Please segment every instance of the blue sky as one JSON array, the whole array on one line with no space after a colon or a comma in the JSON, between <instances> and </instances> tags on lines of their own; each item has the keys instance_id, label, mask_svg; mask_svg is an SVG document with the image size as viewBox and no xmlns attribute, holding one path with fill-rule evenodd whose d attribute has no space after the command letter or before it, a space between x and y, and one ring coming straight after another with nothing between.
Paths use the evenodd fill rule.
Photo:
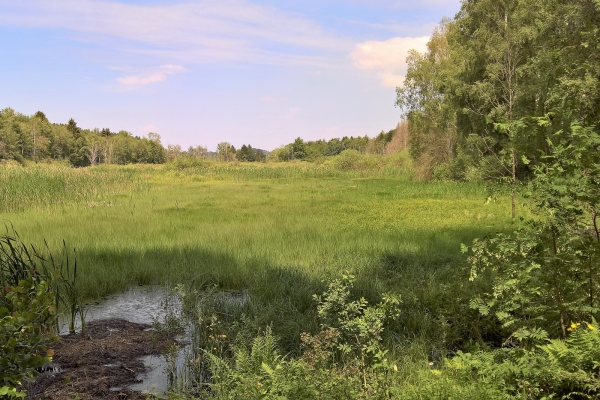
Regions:
<instances>
[{"instance_id":1,"label":"blue sky","mask_svg":"<svg viewBox=\"0 0 600 400\"><path fill-rule=\"evenodd\" d=\"M292 141L299 136L308 140L347 136L372 136L394 127L399 120L400 110L394 107L395 87L401 84L406 71L405 58L409 49L423 50L429 34L444 16L452 17L460 7L460 0L391 1L387 0L202 0L195 1L120 0L0 0L0 34L3 39L0 54L0 108L11 107L27 115L42 110L52 122L65 122L72 117L83 128L107 127L114 131L123 129L141 137L152 131L161 134L163 144L202 145L214 150L218 142L227 141L237 147L246 144L269 150Z\"/></svg>"}]
</instances>

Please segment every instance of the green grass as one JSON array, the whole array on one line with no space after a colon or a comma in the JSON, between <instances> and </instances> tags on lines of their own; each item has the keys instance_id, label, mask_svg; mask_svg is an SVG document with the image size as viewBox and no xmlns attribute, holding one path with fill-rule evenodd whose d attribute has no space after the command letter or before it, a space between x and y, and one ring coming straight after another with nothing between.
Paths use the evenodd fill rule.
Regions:
<instances>
[{"instance_id":1,"label":"green grass","mask_svg":"<svg viewBox=\"0 0 600 400\"><path fill-rule=\"evenodd\" d=\"M15 201L21 194L18 184L10 182L13 192L4 196L20 204L16 212L2 212L2 218L12 223L24 241L40 244L47 239L50 248L61 251L63 240L77 251L78 283L87 300L93 300L135 284L164 283L216 283L224 289L248 289L261 308L256 324L276 322L275 333L283 335L284 347L293 348L301 331L314 329L314 304L310 296L324 289L322 281L348 271L357 275L357 293L375 302L385 290L401 292L406 309L414 310L400 318L398 329L407 333L403 338L423 334L453 343L461 340L460 335L469 329L468 315L457 309L464 306L468 276L460 245L491 232L510 229L510 205L507 199L484 206L485 192L482 184L414 182L391 170L363 171L337 171L328 167L299 164L284 166L213 165L189 170L146 167L96 168L81 170L58 169L48 172L39 167L16 171L5 169L0 172L2 187L13 175L39 189L23 195L25 201ZM446 324L455 324L450 333L444 333ZM51 189L56 182L71 182L58 185L61 189Z\"/></svg>"},{"instance_id":2,"label":"green grass","mask_svg":"<svg viewBox=\"0 0 600 400\"><path fill-rule=\"evenodd\" d=\"M7 213L16 211L50 209L60 206L68 206L74 203L81 203L94 204L105 199L107 195L137 192L145 190L147 186L137 171L127 168L103 167L96 168L78 169L58 165L38 164L27 167L0 164L0 213Z\"/></svg>"}]
</instances>

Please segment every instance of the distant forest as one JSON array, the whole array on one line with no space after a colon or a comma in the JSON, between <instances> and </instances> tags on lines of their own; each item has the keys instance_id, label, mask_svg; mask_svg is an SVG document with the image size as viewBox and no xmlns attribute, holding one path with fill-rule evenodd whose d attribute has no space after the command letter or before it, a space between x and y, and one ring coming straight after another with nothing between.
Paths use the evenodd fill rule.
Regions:
<instances>
[{"instance_id":1,"label":"distant forest","mask_svg":"<svg viewBox=\"0 0 600 400\"><path fill-rule=\"evenodd\" d=\"M9 107L0 111L0 160L14 160L21 163L26 161L41 162L66 160L75 167L82 167L103 164L133 164L137 163L156 164L166 163L180 157L187 157L220 161L262 162L271 161L279 162L295 160L316 161L321 158L338 155L345 150L355 150L365 154L387 154L406 147L408 143L408 131L405 123L398 124L397 128L381 133L373 138L367 136L335 138L330 140L305 141L299 137L292 143L280 147L270 152L244 144L238 150L228 142L222 142L217 145L216 151L210 151L204 146L191 146L185 151L178 145L162 146L160 135L151 132L145 137L135 136L124 130L114 132L107 128L83 129L72 118L65 124L50 122L44 113L39 111L30 116L16 112Z\"/></svg>"},{"instance_id":2,"label":"distant forest","mask_svg":"<svg viewBox=\"0 0 600 400\"><path fill-rule=\"evenodd\" d=\"M10 108L0 111L0 160L14 160L21 162L28 160L36 162L52 160L68 160L73 166L80 167L101 164L162 163L166 161L166 150L161 144L159 135L155 133L149 133L147 138L137 137L126 131L113 132L109 129L81 129L72 118L65 124L51 123L43 112L39 111L30 116L19 113Z\"/></svg>"}]
</instances>

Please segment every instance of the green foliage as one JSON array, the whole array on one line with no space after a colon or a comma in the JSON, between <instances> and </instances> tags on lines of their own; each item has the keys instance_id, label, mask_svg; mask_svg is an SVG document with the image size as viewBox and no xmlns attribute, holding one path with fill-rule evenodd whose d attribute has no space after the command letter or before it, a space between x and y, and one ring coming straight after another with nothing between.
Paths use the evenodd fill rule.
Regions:
<instances>
[{"instance_id":1,"label":"green foliage","mask_svg":"<svg viewBox=\"0 0 600 400\"><path fill-rule=\"evenodd\" d=\"M388 377L398 369L385 356L387 352L382 346L382 335L384 323L395 316L399 302L397 298L386 295L379 305L369 307L365 299L350 301L350 290L354 277L347 275L330 282L328 289L322 296L314 296L318 302L317 310L323 331L316 335L302 334L304 353L300 359L287 359L281 356L275 339L270 328L253 339L249 347L239 340L232 345L232 357L228 359L209 348L203 351L209 357L211 374L210 397L219 398L276 398L299 399L374 398L388 398L392 381ZM334 348L338 355L333 358L331 352Z\"/></svg>"},{"instance_id":2,"label":"green foliage","mask_svg":"<svg viewBox=\"0 0 600 400\"><path fill-rule=\"evenodd\" d=\"M386 147L393 138L396 132L395 129L388 132L382 132L374 138L370 140L368 136L360 137L350 137L334 138L327 141L323 140L307 141L297 138L294 142L276 149L271 152L271 159L275 161L290 161L296 159L313 162L321 162L327 158L339 155L343 152L349 150L354 150L361 154L385 154Z\"/></svg>"},{"instance_id":3,"label":"green foliage","mask_svg":"<svg viewBox=\"0 0 600 400\"><path fill-rule=\"evenodd\" d=\"M382 345L382 336L385 322L398 317L399 311L400 298L389 294L384 294L382 302L375 306L368 306L368 302L362 297L358 300L350 301L350 291L355 280L353 275L343 275L341 279L336 279L330 282L327 290L322 296L313 296L317 304L317 312L322 329L339 333L338 340L338 347L341 359L349 356L360 361L363 371L372 366L376 362L382 362L387 352Z\"/></svg>"},{"instance_id":4,"label":"green foliage","mask_svg":"<svg viewBox=\"0 0 600 400\"><path fill-rule=\"evenodd\" d=\"M569 396L579 395L583 398L596 398L600 391L600 383L597 378L600 371L600 336L598 326L595 320L591 323L572 323L569 328L570 334L566 340L553 340L541 347L550 363L550 368L555 370L553 378L555 379L554 386Z\"/></svg>"},{"instance_id":5,"label":"green foliage","mask_svg":"<svg viewBox=\"0 0 600 400\"><path fill-rule=\"evenodd\" d=\"M136 171L124 168L101 167L90 169L75 169L60 165L19 167L11 165L0 165L0 213L20 212L26 209L56 209L77 204L91 208L111 203L108 197L119 194L140 192L148 190L148 186Z\"/></svg>"},{"instance_id":6,"label":"green foliage","mask_svg":"<svg viewBox=\"0 0 600 400\"><path fill-rule=\"evenodd\" d=\"M262 150L257 149L253 149L251 145L246 146L244 143L241 148L237 150L236 154L236 158L238 161L247 162L265 161L265 157Z\"/></svg>"},{"instance_id":7,"label":"green foliage","mask_svg":"<svg viewBox=\"0 0 600 400\"><path fill-rule=\"evenodd\" d=\"M466 171L471 170L469 175L508 185L515 194L519 181L530 179L536 166L545 164L544 157L549 154L547 139L557 132L567 132L573 123L589 126L597 121L600 101L598 44L600 40L600 11L594 1L516 0L501 2L486 0L473 2L463 2L460 10L453 19L443 21L433 33L425 53L411 52L408 58L408 69L404 85L397 92L397 102L409 123L412 156L416 162L417 178L464 180ZM468 168L455 164L454 160L468 154ZM548 116L552 117L550 124L536 124L535 120Z\"/></svg>"},{"instance_id":8,"label":"green foliage","mask_svg":"<svg viewBox=\"0 0 600 400\"><path fill-rule=\"evenodd\" d=\"M52 124L40 110L30 117L16 112L9 108L0 111L0 160L16 160L20 162L27 160L35 162L55 160L68 160L72 166L79 167L101 164L164 163L166 156L165 150L160 143L160 136L154 133L150 133L147 138L141 138L124 131L114 134L108 128L88 130L80 128L72 118L65 124Z\"/></svg>"},{"instance_id":9,"label":"green foliage","mask_svg":"<svg viewBox=\"0 0 600 400\"><path fill-rule=\"evenodd\" d=\"M297 159L301 160L305 158L307 153L306 152L306 146L303 140L299 137L297 138L296 138L291 147L292 151L292 159Z\"/></svg>"},{"instance_id":10,"label":"green foliage","mask_svg":"<svg viewBox=\"0 0 600 400\"><path fill-rule=\"evenodd\" d=\"M598 207L600 175L599 163L600 138L594 129L573 125L568 132L559 131L548 140L550 152L546 159L546 166L537 166L529 195L532 199L537 217L511 235L500 234L473 243L473 253L469 260L472 266L471 279L476 279L481 271L492 270L495 277L492 292L476 297L471 304L484 315L492 313L512 332L512 337L519 340L532 339L534 343L545 339L544 329L554 338L559 333L564 339L567 334L567 326L573 321L579 321L597 316L600 310L598 300L600 289L598 262L600 254L600 233L598 229L596 211Z\"/></svg>"},{"instance_id":11,"label":"green foliage","mask_svg":"<svg viewBox=\"0 0 600 400\"><path fill-rule=\"evenodd\" d=\"M0 392L11 397L25 397L24 392L17 391L25 381L32 381L38 373L36 369L43 366L51 361L52 352L46 347L57 338L53 335L56 318L55 296L48 281L41 280L36 276L35 271L31 269L30 276L19 281L17 285L4 287L0 301L0 353L2 357L0 361Z\"/></svg>"},{"instance_id":12,"label":"green foliage","mask_svg":"<svg viewBox=\"0 0 600 400\"><path fill-rule=\"evenodd\" d=\"M81 305L81 294L76 284L77 278L77 260L71 261L65 244L63 241L62 258L55 258L50 251L48 244L45 241L41 251L33 245L28 246L22 242L19 236L15 231L9 232L7 226L7 233L0 235L0 280L1 292L6 294L11 286L19 285L25 279L34 276L33 283L42 280L50 287L46 290L51 291L55 302L53 309L66 314L70 332L74 332L75 321L78 316L81 320L82 331L85 331L84 311ZM56 329L58 327L58 319L54 319Z\"/></svg>"},{"instance_id":13,"label":"green foliage","mask_svg":"<svg viewBox=\"0 0 600 400\"><path fill-rule=\"evenodd\" d=\"M228 162L234 160L236 155L236 150L234 146L227 142L220 142L217 146L217 155L219 160Z\"/></svg>"},{"instance_id":14,"label":"green foliage","mask_svg":"<svg viewBox=\"0 0 600 400\"><path fill-rule=\"evenodd\" d=\"M389 398L383 393L375 396L371 395L361 387L360 379L354 374L352 368L343 369L313 368L302 359L287 359L281 356L276 345L276 340L272 335L271 331L267 328L264 334L257 336L249 347L236 344L234 352L235 356L232 364L226 363L217 357L211 356L211 363L215 372L214 383L210 385L210 393L206 393L206 397L220 399L295 399L299 400L310 399L344 399Z\"/></svg>"},{"instance_id":15,"label":"green foliage","mask_svg":"<svg viewBox=\"0 0 600 400\"><path fill-rule=\"evenodd\" d=\"M165 166L167 170L171 170L180 171L188 169L199 169L203 167L206 162L199 158L190 156L185 153L175 158Z\"/></svg>"},{"instance_id":16,"label":"green foliage","mask_svg":"<svg viewBox=\"0 0 600 400\"><path fill-rule=\"evenodd\" d=\"M600 355L599 351L600 339L597 322L591 323L573 323L569 329L570 333L566 340L556 339L530 350L507 348L485 352L469 353L459 353L456 357L447 360L441 369L432 371L434 375L445 380L449 380L466 389L475 382L484 385L489 391L488 398L565 399L596 399L600 391L600 383L597 378L600 364Z\"/></svg>"},{"instance_id":17,"label":"green foliage","mask_svg":"<svg viewBox=\"0 0 600 400\"><path fill-rule=\"evenodd\" d=\"M379 169L381 165L376 158L362 154L356 150L345 150L328 161L328 164L332 165L336 169L343 171L367 170L372 169Z\"/></svg>"}]
</instances>

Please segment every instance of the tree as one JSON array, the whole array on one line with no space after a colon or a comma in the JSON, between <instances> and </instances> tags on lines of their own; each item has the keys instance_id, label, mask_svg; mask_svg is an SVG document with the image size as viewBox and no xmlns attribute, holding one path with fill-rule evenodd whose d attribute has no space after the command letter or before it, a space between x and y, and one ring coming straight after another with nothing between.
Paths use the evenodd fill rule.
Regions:
<instances>
[{"instance_id":1,"label":"tree","mask_svg":"<svg viewBox=\"0 0 600 400\"><path fill-rule=\"evenodd\" d=\"M527 152L534 127L527 123L529 118L536 116L532 106L531 92L526 86L521 84L528 59L530 58L539 33L538 27L534 25L537 7L528 0L508 0L504 1L483 0L476 2L463 3L460 15L456 22L457 28L451 37L456 48L456 55L462 58L461 81L457 88L463 95L459 104L463 105L470 119L476 121L482 128L479 133L484 139L478 142L486 153L496 156L508 179L511 195L512 218L516 218L516 190L520 160Z\"/></svg>"},{"instance_id":2,"label":"tree","mask_svg":"<svg viewBox=\"0 0 600 400\"><path fill-rule=\"evenodd\" d=\"M597 211L600 206L600 135L595 126L585 127L575 123L567 131L559 130L549 139L549 154L544 157L545 164L536 167L531 185L534 211L538 216L511 235L500 234L474 242L469 260L472 267L471 280L478 279L484 271L493 272L494 282L491 291L476 296L471 304L483 314L496 316L513 339L530 344L538 343L548 336L566 338L569 326L580 321L590 321L600 315L600 234ZM544 124L550 123L546 120L539 120Z\"/></svg>"},{"instance_id":3,"label":"tree","mask_svg":"<svg viewBox=\"0 0 600 400\"><path fill-rule=\"evenodd\" d=\"M69 131L72 135L74 139L79 139L81 136L81 130L77 125L77 124L72 117L68 122L67 125L67 131Z\"/></svg>"},{"instance_id":4,"label":"tree","mask_svg":"<svg viewBox=\"0 0 600 400\"><path fill-rule=\"evenodd\" d=\"M49 136L51 129L48 120L42 112L38 111L35 115L29 118L29 127L31 134L32 141L31 146L31 157L35 163L40 158L45 157L50 143Z\"/></svg>"},{"instance_id":5,"label":"tree","mask_svg":"<svg viewBox=\"0 0 600 400\"><path fill-rule=\"evenodd\" d=\"M71 134L64 125L51 125L49 134L50 138L49 150L50 156L54 159L65 159L69 157L74 140Z\"/></svg>"},{"instance_id":6,"label":"tree","mask_svg":"<svg viewBox=\"0 0 600 400\"><path fill-rule=\"evenodd\" d=\"M271 152L271 158L279 162L283 162L290 161L292 158L292 147L289 143L288 145L283 145L275 149Z\"/></svg>"},{"instance_id":7,"label":"tree","mask_svg":"<svg viewBox=\"0 0 600 400\"><path fill-rule=\"evenodd\" d=\"M448 20L443 20L439 27L435 29L427 46L427 52L422 54L412 50L407 58L408 68L404 86L397 88L396 104L402 111L402 115L407 122L410 135L410 152L413 159L417 160L420 168L418 176L425 179L430 179L435 168L450 161L454 156L457 143L456 121L457 111L451 89L457 67L456 63L451 59L451 48L448 39L456 27L456 22Z\"/></svg>"},{"instance_id":8,"label":"tree","mask_svg":"<svg viewBox=\"0 0 600 400\"><path fill-rule=\"evenodd\" d=\"M86 136L86 142L88 150L86 153L88 159L91 166L95 166L99 161L100 156L103 142L101 139L100 132L96 129L95 131L87 135Z\"/></svg>"},{"instance_id":9,"label":"tree","mask_svg":"<svg viewBox=\"0 0 600 400\"><path fill-rule=\"evenodd\" d=\"M304 142L300 137L296 138L292 146L292 155L293 159L298 159L303 160L306 156L306 147Z\"/></svg>"},{"instance_id":10,"label":"tree","mask_svg":"<svg viewBox=\"0 0 600 400\"><path fill-rule=\"evenodd\" d=\"M45 114L41 111L38 111L32 116L42 121L43 122L47 123L49 122Z\"/></svg>"},{"instance_id":11,"label":"tree","mask_svg":"<svg viewBox=\"0 0 600 400\"><path fill-rule=\"evenodd\" d=\"M200 145L194 146L196 147L190 146L188 149L187 153L192 157L204 160L208 157L208 149L205 147Z\"/></svg>"},{"instance_id":12,"label":"tree","mask_svg":"<svg viewBox=\"0 0 600 400\"><path fill-rule=\"evenodd\" d=\"M257 149L253 149L251 145L242 145L242 147L236 151L236 159L239 161L251 162L260 161L264 161L265 158L261 151Z\"/></svg>"},{"instance_id":13,"label":"tree","mask_svg":"<svg viewBox=\"0 0 600 400\"><path fill-rule=\"evenodd\" d=\"M104 137L109 137L113 135L114 135L110 130L109 128L104 128L100 131L100 135Z\"/></svg>"},{"instance_id":14,"label":"tree","mask_svg":"<svg viewBox=\"0 0 600 400\"><path fill-rule=\"evenodd\" d=\"M220 160L223 161L229 162L234 160L236 151L234 146L227 142L222 142L217 145L217 154Z\"/></svg>"}]
</instances>

